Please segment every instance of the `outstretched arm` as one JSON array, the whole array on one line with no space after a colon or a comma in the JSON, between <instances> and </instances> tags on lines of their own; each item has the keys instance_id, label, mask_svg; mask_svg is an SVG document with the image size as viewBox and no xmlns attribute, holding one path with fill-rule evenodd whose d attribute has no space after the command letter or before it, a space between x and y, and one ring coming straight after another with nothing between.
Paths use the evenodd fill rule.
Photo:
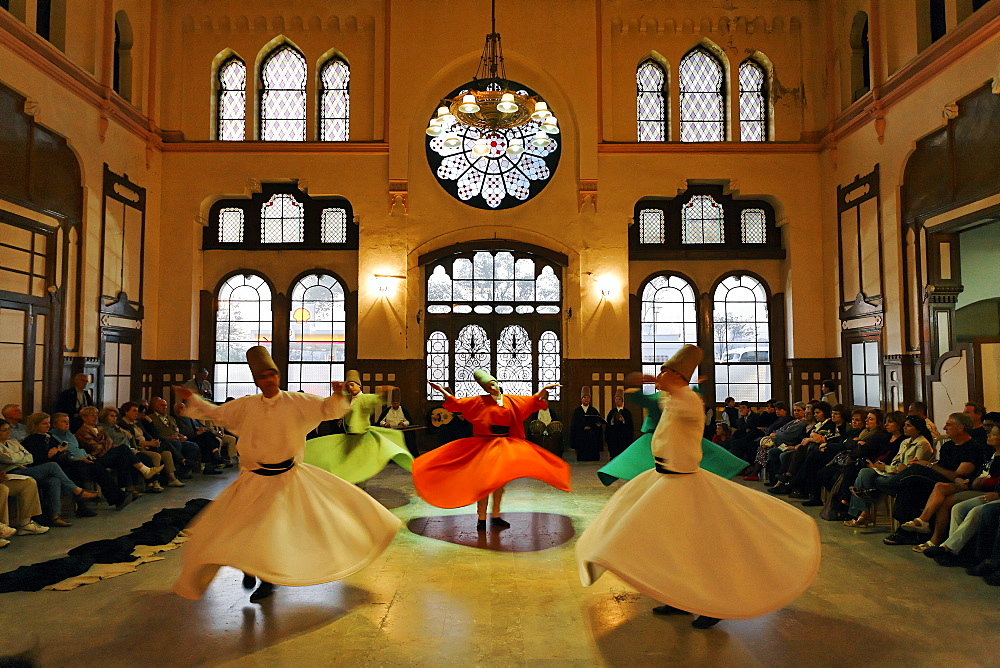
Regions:
<instances>
[{"instance_id":1,"label":"outstretched arm","mask_svg":"<svg viewBox=\"0 0 1000 668\"><path fill-rule=\"evenodd\" d=\"M549 390L562 386L558 383L554 383L543 387L540 391L533 396L540 401L546 402L548 398L548 394Z\"/></svg>"},{"instance_id":2,"label":"outstretched arm","mask_svg":"<svg viewBox=\"0 0 1000 668\"><path fill-rule=\"evenodd\" d=\"M428 381L428 385L433 389L443 395L445 399L451 399L455 398L453 394L450 393L437 383L432 382Z\"/></svg>"}]
</instances>

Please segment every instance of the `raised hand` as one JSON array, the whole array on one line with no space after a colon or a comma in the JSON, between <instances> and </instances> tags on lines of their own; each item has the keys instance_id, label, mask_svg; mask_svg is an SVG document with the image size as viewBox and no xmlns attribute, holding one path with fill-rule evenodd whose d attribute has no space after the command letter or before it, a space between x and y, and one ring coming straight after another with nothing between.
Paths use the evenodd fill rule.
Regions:
<instances>
[{"instance_id":1,"label":"raised hand","mask_svg":"<svg viewBox=\"0 0 1000 668\"><path fill-rule=\"evenodd\" d=\"M173 388L174 394L182 401L186 400L191 397L195 393L189 387L177 385L174 385Z\"/></svg>"},{"instance_id":2,"label":"raised hand","mask_svg":"<svg viewBox=\"0 0 1000 668\"><path fill-rule=\"evenodd\" d=\"M332 394L338 394L343 393L345 385L342 381L332 381L331 384Z\"/></svg>"},{"instance_id":3,"label":"raised hand","mask_svg":"<svg viewBox=\"0 0 1000 668\"><path fill-rule=\"evenodd\" d=\"M433 389L438 392L443 396L447 398L453 396L444 389L443 387L436 383L428 381L428 385Z\"/></svg>"}]
</instances>

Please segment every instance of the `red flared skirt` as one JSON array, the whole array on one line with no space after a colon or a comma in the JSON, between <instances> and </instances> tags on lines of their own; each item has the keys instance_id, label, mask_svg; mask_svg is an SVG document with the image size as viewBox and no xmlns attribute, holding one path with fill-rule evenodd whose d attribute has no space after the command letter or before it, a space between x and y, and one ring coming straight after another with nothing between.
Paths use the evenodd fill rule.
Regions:
<instances>
[{"instance_id":1,"label":"red flared skirt","mask_svg":"<svg viewBox=\"0 0 1000 668\"><path fill-rule=\"evenodd\" d=\"M527 477L539 480L564 491L571 491L569 466L565 461L553 454L523 439L504 436L473 436L448 443L413 460L412 476L417 493L427 502L440 508L456 508L472 504L514 479Z\"/></svg>"}]
</instances>

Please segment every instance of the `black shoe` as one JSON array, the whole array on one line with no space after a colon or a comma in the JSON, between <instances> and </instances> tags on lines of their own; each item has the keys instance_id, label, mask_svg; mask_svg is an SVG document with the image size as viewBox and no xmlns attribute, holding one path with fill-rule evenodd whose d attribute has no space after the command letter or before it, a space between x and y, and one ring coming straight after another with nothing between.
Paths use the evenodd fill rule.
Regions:
<instances>
[{"instance_id":1,"label":"black shoe","mask_svg":"<svg viewBox=\"0 0 1000 668\"><path fill-rule=\"evenodd\" d=\"M270 597L274 592L274 585L265 581L261 581L260 585L257 588L250 596L249 599L251 603L255 603Z\"/></svg>"},{"instance_id":2,"label":"black shoe","mask_svg":"<svg viewBox=\"0 0 1000 668\"><path fill-rule=\"evenodd\" d=\"M508 528L511 526L509 522L498 517L490 518L490 525L495 528Z\"/></svg>"},{"instance_id":3,"label":"black shoe","mask_svg":"<svg viewBox=\"0 0 1000 668\"><path fill-rule=\"evenodd\" d=\"M82 501L77 501L75 515L80 518L90 517L94 517L98 514L88 506Z\"/></svg>"},{"instance_id":4,"label":"black shoe","mask_svg":"<svg viewBox=\"0 0 1000 668\"><path fill-rule=\"evenodd\" d=\"M808 499L802 503L802 506L816 507L824 505L824 502L820 499L812 497Z\"/></svg>"},{"instance_id":5,"label":"black shoe","mask_svg":"<svg viewBox=\"0 0 1000 668\"><path fill-rule=\"evenodd\" d=\"M957 554L944 550L944 553L934 559L938 565L948 567L956 567L964 565L966 562L962 557Z\"/></svg>"},{"instance_id":6,"label":"black shoe","mask_svg":"<svg viewBox=\"0 0 1000 668\"><path fill-rule=\"evenodd\" d=\"M691 624L694 628L705 629L712 627L721 621L721 619L702 615L696 618Z\"/></svg>"},{"instance_id":7,"label":"black shoe","mask_svg":"<svg viewBox=\"0 0 1000 668\"><path fill-rule=\"evenodd\" d=\"M969 567L965 570L969 575L976 576L983 576L990 575L1000 570L1000 563L988 559Z\"/></svg>"},{"instance_id":8,"label":"black shoe","mask_svg":"<svg viewBox=\"0 0 1000 668\"><path fill-rule=\"evenodd\" d=\"M120 502L116 504L116 510L120 511L135 500L137 498L135 494L129 491L125 491L123 496Z\"/></svg>"},{"instance_id":9,"label":"black shoe","mask_svg":"<svg viewBox=\"0 0 1000 668\"><path fill-rule=\"evenodd\" d=\"M687 615L691 613L669 605L664 604L653 608L652 610L653 614L660 615Z\"/></svg>"},{"instance_id":10,"label":"black shoe","mask_svg":"<svg viewBox=\"0 0 1000 668\"><path fill-rule=\"evenodd\" d=\"M787 496L791 499L809 499L811 498L809 494L801 491L791 490Z\"/></svg>"},{"instance_id":11,"label":"black shoe","mask_svg":"<svg viewBox=\"0 0 1000 668\"><path fill-rule=\"evenodd\" d=\"M889 545L916 545L920 544L923 535L900 530L883 539L883 543Z\"/></svg>"},{"instance_id":12,"label":"black shoe","mask_svg":"<svg viewBox=\"0 0 1000 668\"><path fill-rule=\"evenodd\" d=\"M213 467L205 467L203 471L203 475L220 475L224 472L220 470Z\"/></svg>"},{"instance_id":13,"label":"black shoe","mask_svg":"<svg viewBox=\"0 0 1000 668\"><path fill-rule=\"evenodd\" d=\"M486 520L479 520L477 521L476 530L479 531L486 531Z\"/></svg>"},{"instance_id":14,"label":"black shoe","mask_svg":"<svg viewBox=\"0 0 1000 668\"><path fill-rule=\"evenodd\" d=\"M992 574L988 575L983 578L986 583L992 586L1000 586L1000 572L995 572Z\"/></svg>"},{"instance_id":15,"label":"black shoe","mask_svg":"<svg viewBox=\"0 0 1000 668\"><path fill-rule=\"evenodd\" d=\"M926 557L931 558L936 560L939 557L945 554L948 554L948 552L945 548L938 546L932 546L934 547L929 547L921 553Z\"/></svg>"},{"instance_id":16,"label":"black shoe","mask_svg":"<svg viewBox=\"0 0 1000 668\"><path fill-rule=\"evenodd\" d=\"M767 490L770 494L780 495L789 494L792 490L791 486L786 483L779 483L779 484Z\"/></svg>"},{"instance_id":17,"label":"black shoe","mask_svg":"<svg viewBox=\"0 0 1000 668\"><path fill-rule=\"evenodd\" d=\"M242 580L242 584L243 588L248 590L252 589L256 586L257 582L257 577L244 573Z\"/></svg>"}]
</instances>

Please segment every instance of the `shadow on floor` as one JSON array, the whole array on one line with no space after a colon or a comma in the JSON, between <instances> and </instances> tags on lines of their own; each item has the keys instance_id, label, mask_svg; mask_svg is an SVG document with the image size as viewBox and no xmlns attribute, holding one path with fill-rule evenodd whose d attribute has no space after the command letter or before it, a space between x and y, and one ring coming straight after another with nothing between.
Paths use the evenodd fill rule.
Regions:
<instances>
[{"instance_id":1,"label":"shadow on floor","mask_svg":"<svg viewBox=\"0 0 1000 668\"><path fill-rule=\"evenodd\" d=\"M391 488L374 486L365 486L364 491L386 508L390 510L408 505L411 501L411 497L403 492Z\"/></svg>"},{"instance_id":2,"label":"shadow on floor","mask_svg":"<svg viewBox=\"0 0 1000 668\"><path fill-rule=\"evenodd\" d=\"M476 531L477 516L473 514L420 517L409 520L407 527L412 533L429 538L459 545L501 552L529 552L540 551L561 545L572 539L575 533L571 518L558 514L525 512L505 513L501 516L511 524L510 528L497 529L489 528L485 531Z\"/></svg>"}]
</instances>

